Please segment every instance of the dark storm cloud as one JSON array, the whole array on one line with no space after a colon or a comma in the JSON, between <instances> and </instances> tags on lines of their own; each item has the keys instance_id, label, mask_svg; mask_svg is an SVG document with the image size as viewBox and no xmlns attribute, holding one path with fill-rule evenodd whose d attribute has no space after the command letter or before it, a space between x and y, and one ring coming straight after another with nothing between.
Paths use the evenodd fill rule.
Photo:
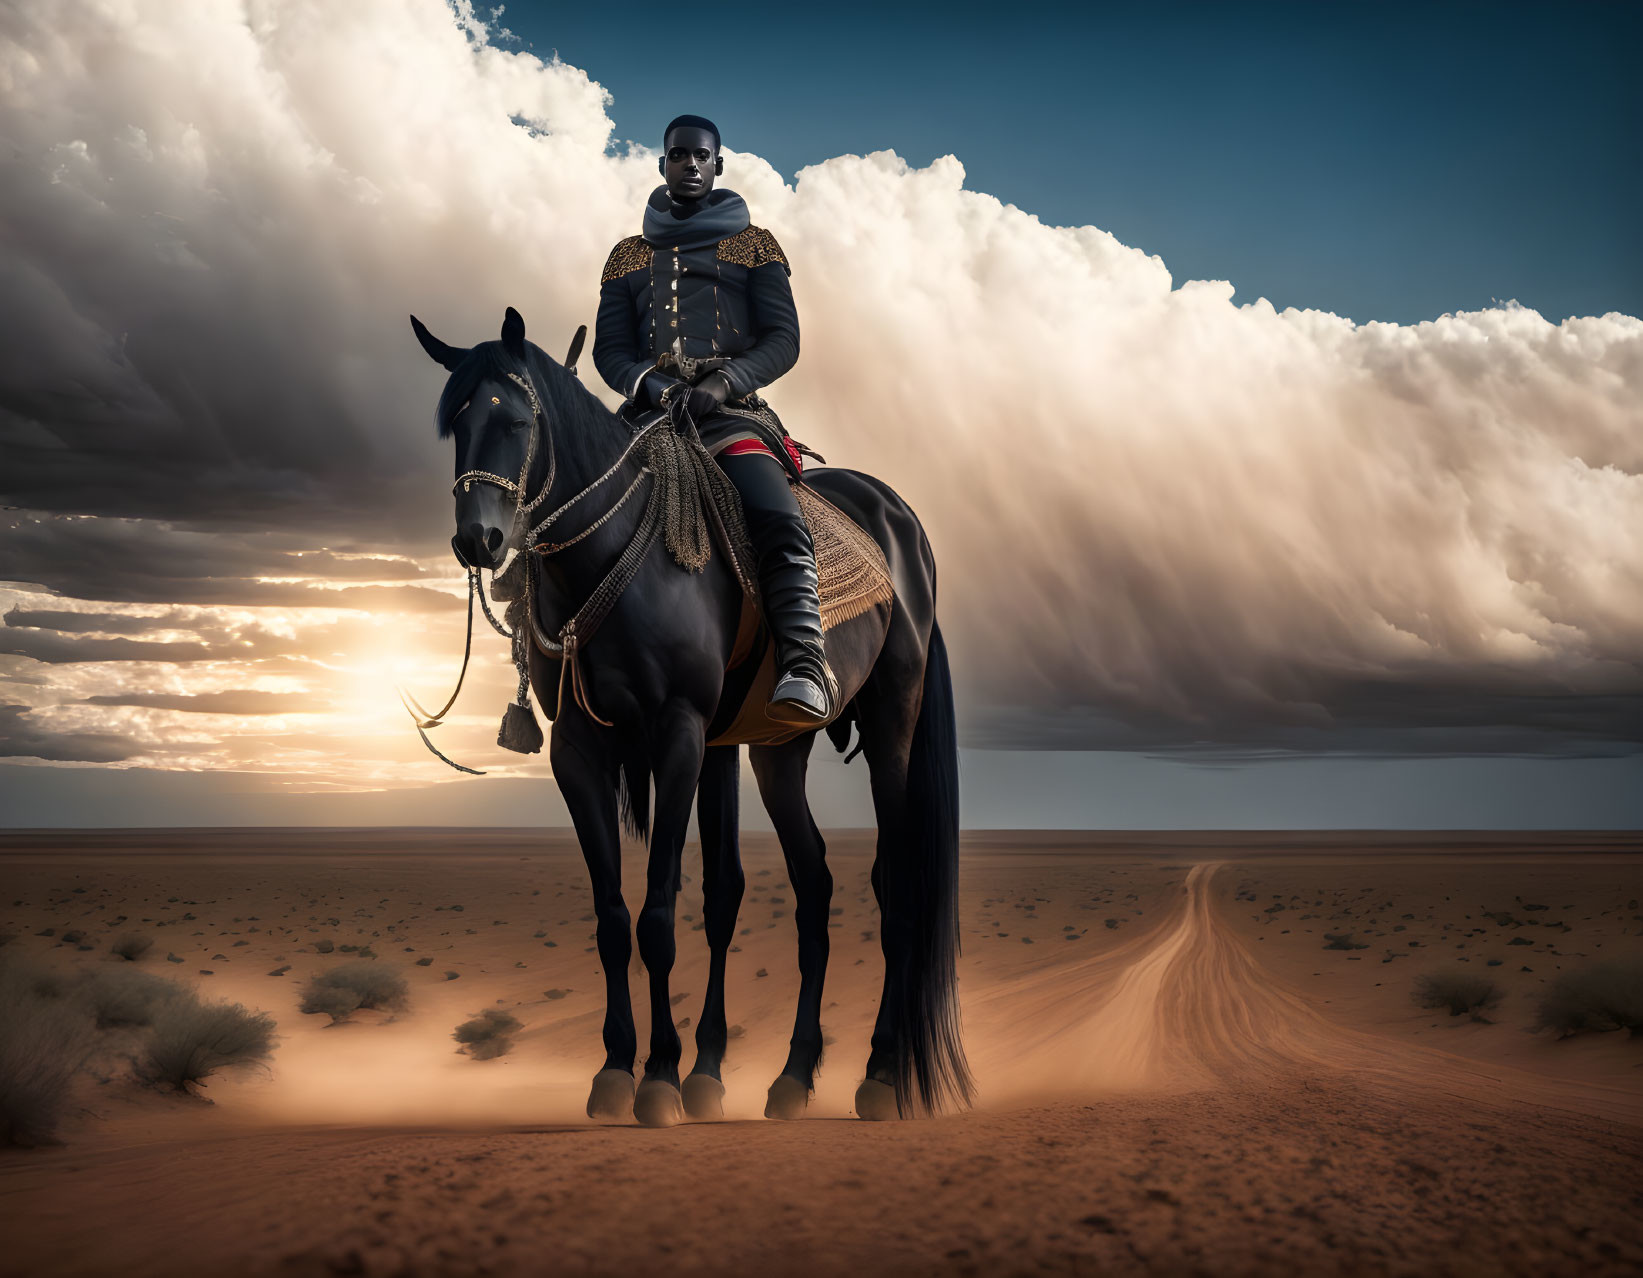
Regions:
<instances>
[{"instance_id":1,"label":"dark storm cloud","mask_svg":"<svg viewBox=\"0 0 1643 1278\"><path fill-rule=\"evenodd\" d=\"M158 616L151 616L14 607L3 615L5 626L50 630L68 634L96 633L138 635L157 630L191 629L191 623L182 613L174 611Z\"/></svg>"},{"instance_id":2,"label":"dark storm cloud","mask_svg":"<svg viewBox=\"0 0 1643 1278\"><path fill-rule=\"evenodd\" d=\"M385 332L350 332L348 308L336 304L322 273L267 273L254 262L227 263L249 244L217 244L215 269L192 257L181 230L163 218L135 216L122 227L88 225L82 216L68 216L27 155L13 151L0 161L4 220L14 235L14 257L0 264L0 289L9 297L0 318L0 439L8 461L0 496L36 509L169 520L208 520L227 529L306 529L311 536L366 532L398 519L411 503L431 448L383 448L371 437L393 421L410 427L432 410L408 385L409 347L393 360ZM341 385L336 352L346 347L383 364L378 420ZM74 251L80 236L110 233L118 237L89 258Z\"/></svg>"},{"instance_id":3,"label":"dark storm cloud","mask_svg":"<svg viewBox=\"0 0 1643 1278\"><path fill-rule=\"evenodd\" d=\"M1320 691L1320 703L1330 707L1328 720L1309 722L1275 717L1271 708L1226 715L1220 722L1200 721L1188 732L1170 718L1135 710L1128 716L1081 709L978 711L971 716L964 739L977 749L1131 750L1181 762L1238 764L1300 755L1366 759L1467 757L1608 758L1643 754L1643 693L1581 694L1449 686L1437 681L1405 684L1355 681Z\"/></svg>"},{"instance_id":4,"label":"dark storm cloud","mask_svg":"<svg viewBox=\"0 0 1643 1278\"><path fill-rule=\"evenodd\" d=\"M225 655L224 648L191 641L144 641L125 638L70 638L53 632L9 629L0 633L0 654L26 657L45 664L57 664L83 662L111 663L122 662L154 662L183 663L209 661Z\"/></svg>"},{"instance_id":5,"label":"dark storm cloud","mask_svg":"<svg viewBox=\"0 0 1643 1278\"><path fill-rule=\"evenodd\" d=\"M315 707L315 699L305 694L268 693L251 690L228 690L219 692L196 694L99 694L83 699L82 704L137 707L195 713L246 715L269 715L312 712Z\"/></svg>"},{"instance_id":6,"label":"dark storm cloud","mask_svg":"<svg viewBox=\"0 0 1643 1278\"><path fill-rule=\"evenodd\" d=\"M11 511L0 528L0 579L35 582L68 597L135 603L205 602L193 596L223 588L210 583L245 584L246 577L296 574L274 571L286 565L286 551L302 548L302 538L283 534L253 535L231 529L198 530L149 520L100 517L57 517Z\"/></svg>"},{"instance_id":7,"label":"dark storm cloud","mask_svg":"<svg viewBox=\"0 0 1643 1278\"><path fill-rule=\"evenodd\" d=\"M20 656L46 664L151 662L193 664L208 662L248 663L281 658L309 661L317 654L333 653L381 641L367 619L305 625L299 636L259 625L229 627L205 622L194 622L195 638L183 640L150 640L65 634L51 629L39 629L15 623L12 617L28 615L18 609L6 614L6 628L0 631L0 655Z\"/></svg>"},{"instance_id":8,"label":"dark storm cloud","mask_svg":"<svg viewBox=\"0 0 1643 1278\"><path fill-rule=\"evenodd\" d=\"M417 586L357 586L338 588L315 586L292 586L281 599L261 602L276 602L286 606L309 608L331 608L393 613L427 613L450 614L462 606L460 600L445 592Z\"/></svg>"},{"instance_id":9,"label":"dark storm cloud","mask_svg":"<svg viewBox=\"0 0 1643 1278\"><path fill-rule=\"evenodd\" d=\"M152 521L115 518L55 517L13 512L0 521L0 580L27 581L68 597L116 603L310 607L435 611L451 607L450 596L423 586L329 585L334 579L417 578L429 575L418 563L389 558L349 559L322 553L296 553L302 538L284 534L249 534L228 529L201 530ZM255 577L318 577L316 582L254 580Z\"/></svg>"},{"instance_id":10,"label":"dark storm cloud","mask_svg":"<svg viewBox=\"0 0 1643 1278\"><path fill-rule=\"evenodd\" d=\"M413 560L398 556L375 554L347 555L329 551L312 551L290 554L285 567L290 574L331 580L401 580L428 576L427 570Z\"/></svg>"},{"instance_id":11,"label":"dark storm cloud","mask_svg":"<svg viewBox=\"0 0 1643 1278\"><path fill-rule=\"evenodd\" d=\"M0 705L0 757L30 757L57 762L79 762L108 763L123 761L146 751L128 738L117 734L96 732L76 732L54 733L29 720L30 707L17 705Z\"/></svg>"}]
</instances>

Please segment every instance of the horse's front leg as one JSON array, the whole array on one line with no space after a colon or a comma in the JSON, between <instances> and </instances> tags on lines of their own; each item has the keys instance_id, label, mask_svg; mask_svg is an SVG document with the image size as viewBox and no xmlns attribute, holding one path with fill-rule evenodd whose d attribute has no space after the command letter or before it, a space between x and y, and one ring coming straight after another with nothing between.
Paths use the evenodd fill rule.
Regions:
<instances>
[{"instance_id":1,"label":"horse's front leg","mask_svg":"<svg viewBox=\"0 0 1643 1278\"><path fill-rule=\"evenodd\" d=\"M675 957L675 907L683 845L704 756L704 720L695 709L676 705L665 709L652 734L652 766L656 794L651 834L646 895L637 926L639 952L648 972L651 1001L651 1043L644 1076L635 1096L633 1115L646 1126L669 1126L681 1120L684 1112L679 1087L680 1040L672 1016L669 980Z\"/></svg>"},{"instance_id":2,"label":"horse's front leg","mask_svg":"<svg viewBox=\"0 0 1643 1278\"><path fill-rule=\"evenodd\" d=\"M606 1061L594 1080L586 1111L594 1119L623 1118L630 1112L636 1088L632 1072L636 1054L636 1034L628 982L628 967L632 950L630 916L621 892L621 859L616 807L616 764L597 730L579 710L573 710L553 724L549 761L570 813L592 882L597 925L596 940L606 985L606 1011L603 1030Z\"/></svg>"},{"instance_id":3,"label":"horse's front leg","mask_svg":"<svg viewBox=\"0 0 1643 1278\"><path fill-rule=\"evenodd\" d=\"M703 866L704 928L710 949L710 966L704 1003L696 1031L697 1057L691 1073L684 1081L682 1089L686 1111L693 1120L722 1118L724 1089L721 1072L728 1039L724 992L727 957L746 884L739 853L739 746L712 747L706 751L697 795L697 814Z\"/></svg>"}]
</instances>

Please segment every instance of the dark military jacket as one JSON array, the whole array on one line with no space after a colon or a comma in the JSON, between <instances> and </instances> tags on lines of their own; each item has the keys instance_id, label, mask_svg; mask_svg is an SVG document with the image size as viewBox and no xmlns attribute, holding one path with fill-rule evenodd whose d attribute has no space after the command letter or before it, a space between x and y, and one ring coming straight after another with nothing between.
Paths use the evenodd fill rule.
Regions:
<instances>
[{"instance_id":1,"label":"dark military jacket","mask_svg":"<svg viewBox=\"0 0 1643 1278\"><path fill-rule=\"evenodd\" d=\"M593 358L606 383L630 400L659 355L666 350L694 358L726 357L723 370L737 399L772 383L795 364L799 350L799 328L789 280L790 266L771 232L752 225L718 243L687 250L653 245L640 235L619 240L607 259L602 276Z\"/></svg>"}]
</instances>

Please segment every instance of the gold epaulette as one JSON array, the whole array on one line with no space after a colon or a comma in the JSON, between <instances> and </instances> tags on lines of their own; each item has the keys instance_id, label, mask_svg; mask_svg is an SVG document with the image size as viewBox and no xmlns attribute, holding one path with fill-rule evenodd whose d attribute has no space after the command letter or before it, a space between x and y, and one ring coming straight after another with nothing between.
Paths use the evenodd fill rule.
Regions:
<instances>
[{"instance_id":1,"label":"gold epaulette","mask_svg":"<svg viewBox=\"0 0 1643 1278\"><path fill-rule=\"evenodd\" d=\"M766 229L751 225L742 231L720 242L717 247L717 257L721 260L752 268L772 262L778 262L791 273L791 268L775 237Z\"/></svg>"},{"instance_id":2,"label":"gold epaulette","mask_svg":"<svg viewBox=\"0 0 1643 1278\"><path fill-rule=\"evenodd\" d=\"M601 284L605 283L639 269L648 268L652 253L652 247L640 234L621 239L614 247L609 255L602 271Z\"/></svg>"}]
</instances>

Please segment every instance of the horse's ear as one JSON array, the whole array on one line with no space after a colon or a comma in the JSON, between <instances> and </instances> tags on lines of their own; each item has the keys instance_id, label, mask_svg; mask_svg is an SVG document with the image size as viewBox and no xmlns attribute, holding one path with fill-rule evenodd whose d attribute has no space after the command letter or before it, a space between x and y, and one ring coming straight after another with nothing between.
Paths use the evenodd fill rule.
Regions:
<instances>
[{"instance_id":1,"label":"horse's ear","mask_svg":"<svg viewBox=\"0 0 1643 1278\"><path fill-rule=\"evenodd\" d=\"M501 333L501 338L505 350L516 359L523 360L525 356L525 326L522 316L510 305L506 311Z\"/></svg>"},{"instance_id":2,"label":"horse's ear","mask_svg":"<svg viewBox=\"0 0 1643 1278\"><path fill-rule=\"evenodd\" d=\"M413 330L420 344L433 360L439 363L448 371L454 371L468 353L467 350L450 346L437 339L413 314L410 318Z\"/></svg>"}]
</instances>

